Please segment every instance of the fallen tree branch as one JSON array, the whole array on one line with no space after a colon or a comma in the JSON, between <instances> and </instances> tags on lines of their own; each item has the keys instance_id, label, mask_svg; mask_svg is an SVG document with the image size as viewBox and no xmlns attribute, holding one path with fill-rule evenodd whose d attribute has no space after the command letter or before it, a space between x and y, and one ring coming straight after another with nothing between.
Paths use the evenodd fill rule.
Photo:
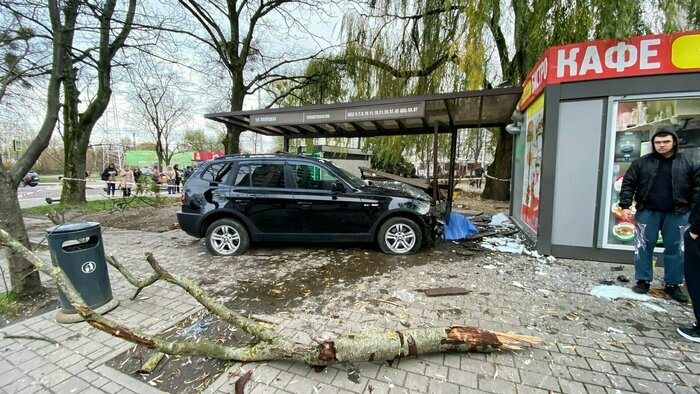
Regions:
<instances>
[{"instance_id":1,"label":"fallen tree branch","mask_svg":"<svg viewBox=\"0 0 700 394\"><path fill-rule=\"evenodd\" d=\"M129 283L138 288L134 294L131 298L133 301L143 289L148 286L154 283L160 279L160 275L156 272L153 273L148 277L139 281L120 263L117 260L113 255L106 256L106 261L120 272L127 280Z\"/></svg>"},{"instance_id":2,"label":"fallen tree branch","mask_svg":"<svg viewBox=\"0 0 700 394\"><path fill-rule=\"evenodd\" d=\"M182 288L194 298L208 310L223 320L264 341L280 342L282 344L289 345L292 343L282 337L274 331L265 327L254 320L247 317L226 307L209 296L204 290L191 280L169 272L163 268L155 259L152 253L146 252L146 259L155 272L159 274L161 278Z\"/></svg>"},{"instance_id":3,"label":"fallen tree branch","mask_svg":"<svg viewBox=\"0 0 700 394\"><path fill-rule=\"evenodd\" d=\"M227 322L234 324L257 337L261 341L241 347L225 346L203 338L192 341L167 340L122 325L104 317L90 309L63 271L59 268L46 265L37 256L11 237L7 232L0 230L0 242L33 263L35 267L53 278L57 285L80 314L90 325L109 334L163 353L214 358L247 362L274 360L293 360L316 366L328 365L336 363L388 360L428 353L454 351L489 351L499 349L518 349L517 344L535 344L541 342L540 338L516 334L493 332L479 328L458 326L422 328L342 335L318 344L307 345L293 342L214 301L198 286L188 279L170 273L161 267L150 252L146 254L147 260L161 278L184 289L211 311Z\"/></svg>"},{"instance_id":4,"label":"fallen tree branch","mask_svg":"<svg viewBox=\"0 0 700 394\"><path fill-rule=\"evenodd\" d=\"M58 344L58 342L50 338L43 336L21 335L15 335L3 333L3 338L10 339L23 339L34 340L45 341L54 344Z\"/></svg>"}]
</instances>

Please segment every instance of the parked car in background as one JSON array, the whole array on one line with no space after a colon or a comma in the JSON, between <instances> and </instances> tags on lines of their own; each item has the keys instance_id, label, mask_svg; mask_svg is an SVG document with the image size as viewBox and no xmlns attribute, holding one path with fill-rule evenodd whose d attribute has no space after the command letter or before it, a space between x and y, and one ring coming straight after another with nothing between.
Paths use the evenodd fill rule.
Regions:
<instances>
[{"instance_id":1,"label":"parked car in background","mask_svg":"<svg viewBox=\"0 0 700 394\"><path fill-rule=\"evenodd\" d=\"M244 253L252 242L262 241L327 242L376 242L383 252L390 254L408 254L416 252L425 242L433 242L440 231L445 210L444 201L433 206L430 196L418 188L403 184L393 189L375 186L337 167L327 160L292 154L268 155L231 155L208 161L200 165L184 186L181 211L177 213L180 229L193 236L205 239L207 248L213 255L235 255Z\"/></svg>"},{"instance_id":2,"label":"parked car in background","mask_svg":"<svg viewBox=\"0 0 700 394\"><path fill-rule=\"evenodd\" d=\"M20 184L24 187L28 186L33 187L37 186L39 182L40 179L37 173L33 171L29 171L23 178Z\"/></svg>"}]
</instances>

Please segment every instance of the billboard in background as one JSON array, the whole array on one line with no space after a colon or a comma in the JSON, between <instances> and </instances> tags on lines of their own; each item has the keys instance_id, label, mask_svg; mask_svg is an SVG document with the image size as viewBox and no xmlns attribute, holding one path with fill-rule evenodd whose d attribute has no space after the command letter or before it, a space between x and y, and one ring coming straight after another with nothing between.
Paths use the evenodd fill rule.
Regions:
<instances>
[{"instance_id":1,"label":"billboard in background","mask_svg":"<svg viewBox=\"0 0 700 394\"><path fill-rule=\"evenodd\" d=\"M225 152L200 151L194 151L196 152L192 152L192 160L198 161L198 162L202 161L211 160L225 155Z\"/></svg>"},{"instance_id":2,"label":"billboard in background","mask_svg":"<svg viewBox=\"0 0 700 394\"><path fill-rule=\"evenodd\" d=\"M129 150L124 153L124 164L131 166L137 166L141 168L150 168L159 162L155 151L143 150ZM183 168L189 165L192 165L193 156L193 152L184 152L175 154L171 160L171 165L179 164L180 168Z\"/></svg>"}]
</instances>

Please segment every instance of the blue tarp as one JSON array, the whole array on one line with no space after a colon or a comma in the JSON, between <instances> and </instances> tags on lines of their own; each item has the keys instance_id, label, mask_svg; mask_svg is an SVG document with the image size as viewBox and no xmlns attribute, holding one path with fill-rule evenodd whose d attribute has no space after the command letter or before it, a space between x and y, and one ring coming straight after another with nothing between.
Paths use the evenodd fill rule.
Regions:
<instances>
[{"instance_id":1,"label":"blue tarp","mask_svg":"<svg viewBox=\"0 0 700 394\"><path fill-rule=\"evenodd\" d=\"M460 240L465 238L478 232L478 231L474 224L463 214L451 212L449 220L444 229L445 239L448 240Z\"/></svg>"}]
</instances>

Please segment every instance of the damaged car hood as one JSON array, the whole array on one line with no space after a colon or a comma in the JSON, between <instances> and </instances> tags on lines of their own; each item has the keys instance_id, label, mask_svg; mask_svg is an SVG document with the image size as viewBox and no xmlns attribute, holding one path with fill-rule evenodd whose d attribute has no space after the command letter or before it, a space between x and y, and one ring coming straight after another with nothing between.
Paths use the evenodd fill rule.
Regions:
<instances>
[{"instance_id":1,"label":"damaged car hood","mask_svg":"<svg viewBox=\"0 0 700 394\"><path fill-rule=\"evenodd\" d=\"M400 192L406 196L414 198L422 201L431 202L432 198L426 193L417 187L396 181L371 180L370 185L361 189L365 192L379 194L384 194L385 191L390 190L392 195L396 195L396 191Z\"/></svg>"}]
</instances>

